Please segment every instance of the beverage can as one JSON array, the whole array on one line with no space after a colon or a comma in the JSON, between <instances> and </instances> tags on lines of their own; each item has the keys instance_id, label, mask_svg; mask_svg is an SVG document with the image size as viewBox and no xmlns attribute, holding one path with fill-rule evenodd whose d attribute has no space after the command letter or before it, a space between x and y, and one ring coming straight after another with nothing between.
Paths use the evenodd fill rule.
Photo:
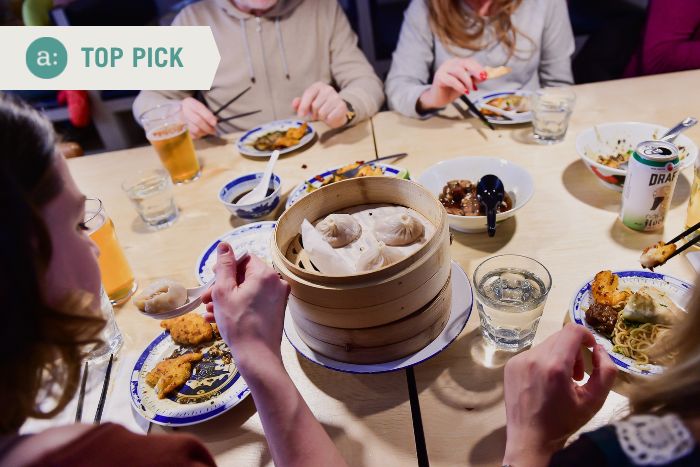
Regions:
<instances>
[{"instance_id":1,"label":"beverage can","mask_svg":"<svg viewBox=\"0 0 700 467\"><path fill-rule=\"evenodd\" d=\"M675 186L680 165L679 153L676 145L663 141L644 141L639 144L630 158L624 186L620 218L624 225L632 229L640 231L653 231L662 228L668 210Z\"/></svg>"}]
</instances>

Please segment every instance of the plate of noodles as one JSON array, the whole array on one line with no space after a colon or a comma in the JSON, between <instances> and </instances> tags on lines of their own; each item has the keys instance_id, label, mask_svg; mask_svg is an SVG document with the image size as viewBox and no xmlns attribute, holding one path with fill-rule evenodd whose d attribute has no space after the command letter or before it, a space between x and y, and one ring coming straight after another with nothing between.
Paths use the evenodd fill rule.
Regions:
<instances>
[{"instance_id":1,"label":"plate of noodles","mask_svg":"<svg viewBox=\"0 0 700 467\"><path fill-rule=\"evenodd\" d=\"M596 341L604 347L618 368L627 373L644 376L662 373L666 365L673 361L674 355L666 344L669 332L682 318L692 294L692 285L675 277L647 271L629 270L612 272L606 270L598 273L583 285L573 298L570 308L571 319L576 323L583 325L593 332Z\"/></svg>"}]
</instances>

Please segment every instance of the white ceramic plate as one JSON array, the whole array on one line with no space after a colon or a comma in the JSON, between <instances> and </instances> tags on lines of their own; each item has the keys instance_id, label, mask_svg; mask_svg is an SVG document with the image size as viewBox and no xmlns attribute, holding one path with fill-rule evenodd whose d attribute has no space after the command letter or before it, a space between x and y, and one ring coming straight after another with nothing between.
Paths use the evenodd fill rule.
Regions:
<instances>
[{"instance_id":1,"label":"white ceramic plate","mask_svg":"<svg viewBox=\"0 0 700 467\"><path fill-rule=\"evenodd\" d=\"M240 153L251 157L268 158L272 151L259 151L252 146L255 141L261 136L274 131L285 131L291 128L301 126L305 122L298 120L281 120L268 123L246 132L236 143L236 147ZM307 122L308 126L306 133L297 145L280 150L280 156L297 150L305 146L313 140L316 133L311 124Z\"/></svg>"},{"instance_id":2,"label":"white ceramic plate","mask_svg":"<svg viewBox=\"0 0 700 467\"><path fill-rule=\"evenodd\" d=\"M585 311L593 301L591 295L591 286L592 279L583 284L572 300L569 311L572 321L585 326L594 334L596 341L604 347L618 368L627 373L644 376L663 372L663 366L648 364L639 364L634 360L612 351L613 345L610 339L594 330L585 320ZM651 286L664 292L681 308L686 309L692 294L692 285L675 277L649 271L631 270L613 272L619 276L619 288L635 291L644 286Z\"/></svg>"},{"instance_id":3,"label":"white ceramic plate","mask_svg":"<svg viewBox=\"0 0 700 467\"><path fill-rule=\"evenodd\" d=\"M471 156L441 161L425 170L418 178L418 182L438 197L446 183L451 180L460 179L467 179L475 183L483 176L487 174L494 174L502 180L506 191L511 197L513 201L513 209L496 215L498 223L512 216L528 202L534 193L534 181L528 172L523 168L507 160L489 157ZM486 216L463 216L448 214L449 226L456 230L469 233L483 232L487 230Z\"/></svg>"},{"instance_id":4,"label":"white ceramic plate","mask_svg":"<svg viewBox=\"0 0 700 467\"><path fill-rule=\"evenodd\" d=\"M322 173L309 178L308 180L299 184L290 194L287 200L285 207L288 208L308 193L306 187L307 183L317 188L320 188L323 181L318 179L319 176L322 180L332 175L337 170L344 166L339 166L328 169ZM396 176L404 169L387 164L377 163L371 165L373 166L381 168L385 176Z\"/></svg>"},{"instance_id":5,"label":"white ceramic plate","mask_svg":"<svg viewBox=\"0 0 700 467\"><path fill-rule=\"evenodd\" d=\"M219 243L223 241L228 242L231 246L234 252L239 252L245 249L249 253L257 256L271 264L271 258L269 250L271 236L276 225L276 221L264 221L249 224L239 227L233 230L216 240L204 250L197 261L195 274L200 284L204 284L210 281L214 277L213 268L216 263L216 248Z\"/></svg>"},{"instance_id":6,"label":"white ceramic plate","mask_svg":"<svg viewBox=\"0 0 700 467\"><path fill-rule=\"evenodd\" d=\"M355 364L342 362L329 358L317 353L307 346L297 333L291 314L288 310L285 317L284 332L292 346L301 354L314 363L337 371L361 374L391 372L416 365L438 354L450 345L459 335L466 325L472 310L473 302L472 288L466 275L459 265L454 260L451 264L452 270L452 305L449 319L441 333L429 344L421 350L409 356L389 362L377 364Z\"/></svg>"},{"instance_id":7,"label":"white ceramic plate","mask_svg":"<svg viewBox=\"0 0 700 467\"><path fill-rule=\"evenodd\" d=\"M518 113L516 117L512 119L508 119L507 117L501 116L484 115L489 122L493 124L506 125L512 125L528 123L532 121L532 113L529 111L527 112ZM482 105L495 98L500 97L514 95L530 96L532 94L528 91L502 91L500 92L494 92L486 94L473 102L476 107L480 110Z\"/></svg>"},{"instance_id":8,"label":"white ceramic plate","mask_svg":"<svg viewBox=\"0 0 700 467\"><path fill-rule=\"evenodd\" d=\"M249 388L237 370L227 346L219 339L201 349L205 357L194 365L192 377L178 390L164 399L158 399L156 391L145 382L146 375L162 360L171 356L175 350L184 348L174 343L168 332L163 332L146 348L137 361L131 375L130 384L130 393L132 405L143 417L157 424L169 426L182 426L195 424L214 418L235 406L249 395ZM214 356L208 352L214 346L219 347L224 353Z\"/></svg>"}]
</instances>

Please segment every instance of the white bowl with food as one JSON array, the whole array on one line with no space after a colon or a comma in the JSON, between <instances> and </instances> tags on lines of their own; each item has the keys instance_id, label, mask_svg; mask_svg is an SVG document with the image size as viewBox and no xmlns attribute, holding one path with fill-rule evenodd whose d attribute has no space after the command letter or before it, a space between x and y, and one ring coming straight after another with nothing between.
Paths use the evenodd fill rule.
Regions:
<instances>
[{"instance_id":1,"label":"white bowl with food","mask_svg":"<svg viewBox=\"0 0 700 467\"><path fill-rule=\"evenodd\" d=\"M445 207L445 199L446 189L448 182L461 181L469 181L474 186L483 175L492 174L500 178L504 185L507 196L504 205L499 210L496 217L497 223L514 216L516 212L525 206L534 193L534 182L530 174L523 168L513 163L503 159L479 156L472 156L442 161L428 168L418 177L417 181L440 199ZM450 227L455 230L468 233L487 232L487 226L486 214L477 210L478 205L472 201L468 203L446 207ZM470 196L475 196L473 189Z\"/></svg>"},{"instance_id":2,"label":"white bowl with food","mask_svg":"<svg viewBox=\"0 0 700 467\"><path fill-rule=\"evenodd\" d=\"M670 129L662 125L638 122L615 122L601 124L585 129L576 137L576 149L579 156L601 184L606 187L621 192L625 181L627 170L627 161L638 144L644 141L658 139ZM692 166L698 155L698 146L685 135L681 134L676 139L674 143L678 148L681 161L681 170Z\"/></svg>"}]
</instances>

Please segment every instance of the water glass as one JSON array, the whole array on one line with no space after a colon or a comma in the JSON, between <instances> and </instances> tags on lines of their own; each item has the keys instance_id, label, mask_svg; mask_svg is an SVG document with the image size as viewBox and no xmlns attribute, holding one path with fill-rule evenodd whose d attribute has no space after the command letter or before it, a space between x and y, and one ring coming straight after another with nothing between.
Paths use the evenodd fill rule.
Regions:
<instances>
[{"instance_id":1,"label":"water glass","mask_svg":"<svg viewBox=\"0 0 700 467\"><path fill-rule=\"evenodd\" d=\"M157 230L172 225L178 217L179 212L173 198L173 187L169 174L163 169L153 169L155 170L140 171L125 180L122 184L122 188L134 206L141 219L150 227Z\"/></svg>"},{"instance_id":2,"label":"water glass","mask_svg":"<svg viewBox=\"0 0 700 467\"><path fill-rule=\"evenodd\" d=\"M551 287L551 275L543 265L534 259L519 255L499 255L486 260L478 266L474 273L473 282L476 292L476 303L480 318L482 335L486 341L503 350L518 351L532 344L543 311L548 293Z\"/></svg>"},{"instance_id":3,"label":"water glass","mask_svg":"<svg viewBox=\"0 0 700 467\"><path fill-rule=\"evenodd\" d=\"M109 358L110 354L117 354L123 345L123 337L116 323L113 307L109 298L103 288L101 288L101 294L100 308L102 316L106 322L101 334L102 345L95 348L90 351L86 358L92 364L100 363Z\"/></svg>"},{"instance_id":4,"label":"water glass","mask_svg":"<svg viewBox=\"0 0 700 467\"><path fill-rule=\"evenodd\" d=\"M569 121L575 101L575 94L570 88L566 87L553 87L540 89L532 94L532 112L534 137L539 143L546 144L552 144L561 142L564 138L568 128Z\"/></svg>"}]
</instances>

